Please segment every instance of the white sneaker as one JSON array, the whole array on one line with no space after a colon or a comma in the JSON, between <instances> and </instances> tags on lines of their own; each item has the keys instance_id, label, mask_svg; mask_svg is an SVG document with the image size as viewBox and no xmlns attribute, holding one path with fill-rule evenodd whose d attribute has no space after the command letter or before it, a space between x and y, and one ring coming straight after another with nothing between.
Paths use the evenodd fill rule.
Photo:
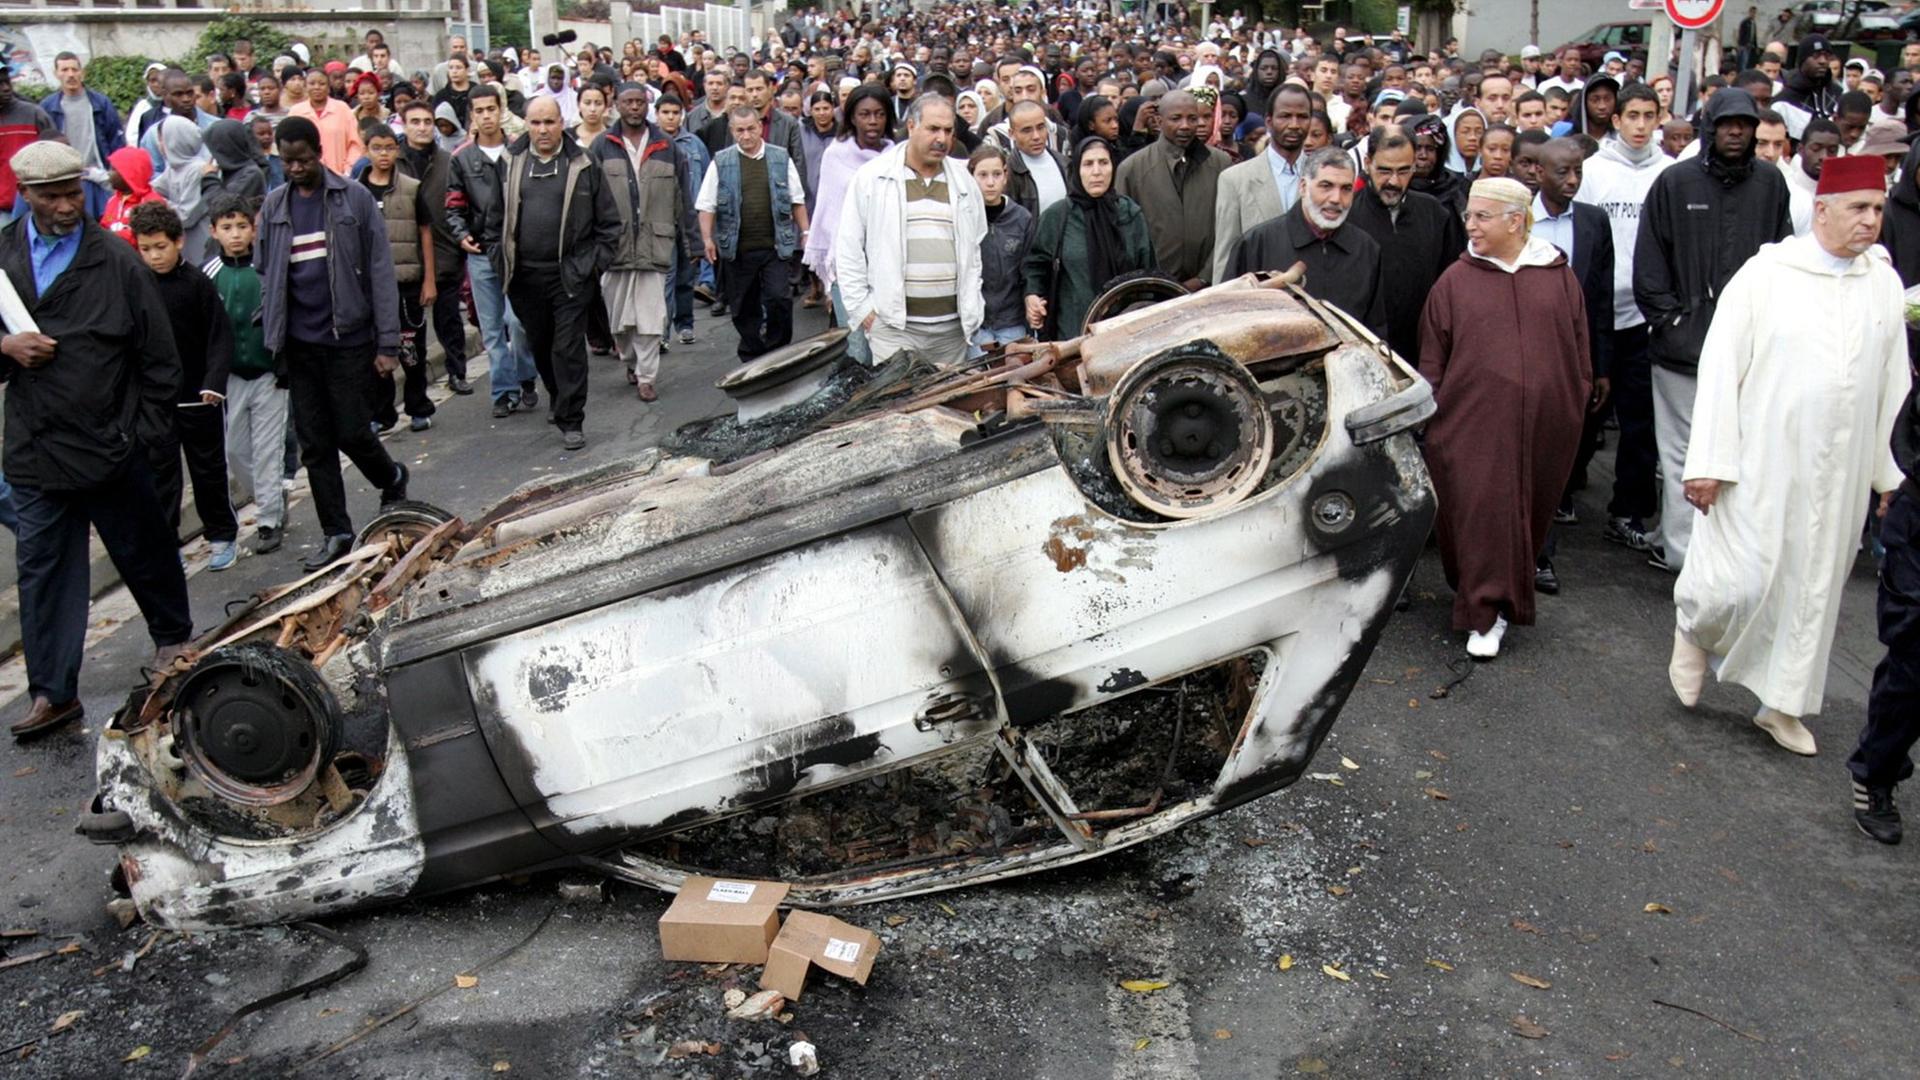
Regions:
<instances>
[{"instance_id":1,"label":"white sneaker","mask_svg":"<svg viewBox=\"0 0 1920 1080\"><path fill-rule=\"evenodd\" d=\"M1670 684L1683 707L1692 708L1697 704L1703 690L1708 664L1708 654L1705 650L1685 637L1676 627L1669 669Z\"/></svg>"},{"instance_id":2,"label":"white sneaker","mask_svg":"<svg viewBox=\"0 0 1920 1080\"><path fill-rule=\"evenodd\" d=\"M1498 655L1501 642L1508 625L1504 616L1497 616L1495 624L1486 632L1470 632L1466 648L1469 656L1476 660L1490 660Z\"/></svg>"},{"instance_id":3,"label":"white sneaker","mask_svg":"<svg viewBox=\"0 0 1920 1080\"><path fill-rule=\"evenodd\" d=\"M1777 710L1763 707L1753 719L1755 725L1766 731L1777 744L1793 753L1805 756L1814 756L1817 752L1817 744L1813 735L1797 717L1787 715Z\"/></svg>"}]
</instances>

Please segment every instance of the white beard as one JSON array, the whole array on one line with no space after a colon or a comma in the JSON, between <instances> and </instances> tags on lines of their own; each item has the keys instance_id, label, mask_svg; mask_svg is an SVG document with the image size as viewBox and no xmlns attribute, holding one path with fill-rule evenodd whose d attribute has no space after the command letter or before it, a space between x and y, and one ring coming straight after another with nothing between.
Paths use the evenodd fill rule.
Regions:
<instances>
[{"instance_id":1,"label":"white beard","mask_svg":"<svg viewBox=\"0 0 1920 1080\"><path fill-rule=\"evenodd\" d=\"M1316 206L1308 201L1303 204L1303 210L1309 221L1322 231L1331 232L1341 227L1350 212L1350 208L1342 211L1335 217L1330 219L1322 215Z\"/></svg>"}]
</instances>

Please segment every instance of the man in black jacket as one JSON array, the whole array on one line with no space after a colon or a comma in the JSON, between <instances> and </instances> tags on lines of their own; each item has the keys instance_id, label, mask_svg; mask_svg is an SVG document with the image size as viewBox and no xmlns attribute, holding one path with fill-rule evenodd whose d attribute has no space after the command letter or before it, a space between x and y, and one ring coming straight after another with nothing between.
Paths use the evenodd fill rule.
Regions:
<instances>
[{"instance_id":1,"label":"man in black jacket","mask_svg":"<svg viewBox=\"0 0 1920 1080\"><path fill-rule=\"evenodd\" d=\"M537 372L525 329L506 297L502 254L503 170L508 148L501 124L504 106L497 91L484 85L475 89L469 101L473 136L452 158L446 195L447 219L450 231L462 254L489 363L489 376L494 418L506 418L516 411L538 408Z\"/></svg>"},{"instance_id":2,"label":"man in black jacket","mask_svg":"<svg viewBox=\"0 0 1920 1080\"><path fill-rule=\"evenodd\" d=\"M31 320L30 327L10 318L0 346L0 379L6 380L4 468L18 507L17 561L22 632L31 702L27 715L10 729L18 739L42 734L84 715L77 690L88 612L87 530L92 525L138 604L156 646L153 667L167 667L184 649L192 630L187 590L176 541L169 535L144 446L170 429L180 366L168 319L150 274L127 244L86 219L81 154L66 145L42 140L22 148L10 160L30 212L0 232L0 269Z\"/></svg>"},{"instance_id":3,"label":"man in black jacket","mask_svg":"<svg viewBox=\"0 0 1920 1080\"><path fill-rule=\"evenodd\" d=\"M318 155L319 133L312 121L296 116L284 119L274 133L289 182L269 194L260 211L258 262L263 278L261 314L265 345L287 372L291 410L324 539L302 566L317 571L348 553L355 541L339 459L344 452L369 482L380 488L382 507L406 499L408 468L392 459L372 429L371 379L397 369L400 340L399 295L384 218L368 188L325 169Z\"/></svg>"},{"instance_id":4,"label":"man in black jacket","mask_svg":"<svg viewBox=\"0 0 1920 1080\"><path fill-rule=\"evenodd\" d=\"M1290 211L1255 228L1244 235L1229 262L1229 278L1256 271L1288 271L1296 262L1305 264L1304 288L1311 296L1341 309L1383 338L1387 330L1380 246L1364 231L1346 222L1354 200L1355 167L1347 152L1337 147L1325 147L1307 156L1301 166L1301 199Z\"/></svg>"},{"instance_id":5,"label":"man in black jacket","mask_svg":"<svg viewBox=\"0 0 1920 1080\"><path fill-rule=\"evenodd\" d=\"M1879 638L1888 650L1873 674L1865 727L1847 764L1852 777L1855 820L1863 832L1881 843L1898 844L1902 835L1901 819L1893 799L1893 788L1914 773L1909 753L1920 736L1920 480L1920 391L1911 391L1893 430L1891 442L1895 460L1907 479L1882 507L1881 540L1885 547L1877 601Z\"/></svg>"},{"instance_id":6,"label":"man in black jacket","mask_svg":"<svg viewBox=\"0 0 1920 1080\"><path fill-rule=\"evenodd\" d=\"M503 249L506 290L525 327L538 371L552 401L550 419L561 430L563 450L584 449L584 407L587 399L586 312L599 276L613 262L622 223L603 174L587 153L566 135L556 101L539 97L527 106L528 134L514 144L505 159Z\"/></svg>"},{"instance_id":7,"label":"man in black jacket","mask_svg":"<svg viewBox=\"0 0 1920 1080\"><path fill-rule=\"evenodd\" d=\"M421 198L430 210L436 287L431 313L435 334L443 348L449 388L456 394L472 394L472 388L467 379L465 330L459 293L466 260L451 230L445 199L452 165L449 153L437 145L432 105L417 99L403 110L405 137L396 170L421 183ZM424 330L420 340L424 357Z\"/></svg>"},{"instance_id":8,"label":"man in black jacket","mask_svg":"<svg viewBox=\"0 0 1920 1080\"><path fill-rule=\"evenodd\" d=\"M1378 129L1372 140L1367 186L1356 195L1346 224L1373 237L1381 252L1382 279L1395 283L1393 289L1385 290L1386 338L1393 350L1411 364L1419 361L1419 319L1432 286L1466 247L1462 222L1433 197L1410 189L1414 167L1414 144L1399 126L1388 125Z\"/></svg>"},{"instance_id":9,"label":"man in black jacket","mask_svg":"<svg viewBox=\"0 0 1920 1080\"><path fill-rule=\"evenodd\" d=\"M1586 470L1600 442L1605 407L1610 395L1610 346L1614 325L1612 298L1615 259L1610 222L1601 208L1574 201L1582 180L1585 152L1577 137L1564 137L1549 142L1538 150L1533 233L1560 248L1582 289L1588 329L1593 388L1586 421L1570 477L1554 520L1567 525L1576 521L1571 495L1586 486ZM1543 593L1558 594L1559 583L1551 562L1557 538L1552 532L1537 562L1535 587Z\"/></svg>"},{"instance_id":10,"label":"man in black jacket","mask_svg":"<svg viewBox=\"0 0 1920 1080\"><path fill-rule=\"evenodd\" d=\"M1755 166L1754 139L1759 113L1749 94L1734 87L1718 91L1706 104L1699 156L1674 163L1655 179L1642 210L1634 254L1634 297L1650 328L1648 355L1652 361L1656 435L1663 478L1659 540L1650 547L1649 564L1677 572L1683 563L1694 513L1681 484L1689 436L1699 354L1721 290L1760 246L1792 236L1788 188L1779 168Z\"/></svg>"}]
</instances>

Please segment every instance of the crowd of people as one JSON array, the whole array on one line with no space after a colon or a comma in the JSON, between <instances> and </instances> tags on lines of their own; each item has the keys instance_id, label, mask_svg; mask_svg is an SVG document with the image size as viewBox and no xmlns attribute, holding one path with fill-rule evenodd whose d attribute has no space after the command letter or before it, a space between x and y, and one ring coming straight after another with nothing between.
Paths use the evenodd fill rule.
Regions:
<instances>
[{"instance_id":1,"label":"crowd of people","mask_svg":"<svg viewBox=\"0 0 1920 1080\"><path fill-rule=\"evenodd\" d=\"M695 340L695 300L732 324L743 364L792 343L794 304L827 308L859 361L961 364L1017 340L1078 337L1096 296L1128 275L1157 275L1191 289L1304 264L1306 292L1349 313L1421 369L1438 403L1421 441L1439 498L1441 558L1469 655L1487 661L1560 585L1552 558L1600 447L1616 451L1602 535L1678 578L1671 683L1685 705L1698 701L1709 670L1760 697L1755 723L1787 750L1811 755L1843 583L1865 535L1881 563L1882 663L1853 769L1860 826L1882 841L1899 839L1893 796L1920 728L1920 560L1911 472L1920 444L1901 291L1920 280L1920 42L1888 73L1840 56L1821 36L1741 47L1751 67L1706 74L1696 100L1676 101L1673 74L1619 52L1590 69L1578 52L1418 50L1401 35L1317 34L1228 15L1200 32L1094 8L952 6L909 12L802 11L745 50L708 48L698 32L609 46L476 50L455 36L442 56L398 56L375 30L355 57L257 56L245 41L193 72L153 65L144 98L122 117L68 53L54 60L59 88L38 106L18 98L0 69L0 200L20 220L0 235L7 390L5 468L17 514L22 612L33 704L14 734L35 735L76 718L87 526L97 529L146 616L163 665L189 636L184 583L172 538L189 484L219 571L236 557L230 481L256 502L256 552L274 551L288 527L282 490L296 458L307 470L322 534L303 565L318 570L352 547L342 452L389 503L406 498L409 476L379 440L403 410L415 431L432 425L426 327L439 339L447 388L468 395L467 304L486 353L493 418L546 409L565 450L584 447L589 357L618 355L640 402L655 402L662 354Z\"/></svg>"}]
</instances>

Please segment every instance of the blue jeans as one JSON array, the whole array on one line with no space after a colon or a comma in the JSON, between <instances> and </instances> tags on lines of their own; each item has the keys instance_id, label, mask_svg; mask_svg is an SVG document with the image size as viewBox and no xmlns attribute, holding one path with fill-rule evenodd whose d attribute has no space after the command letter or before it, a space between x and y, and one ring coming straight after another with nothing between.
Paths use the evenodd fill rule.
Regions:
<instances>
[{"instance_id":1,"label":"blue jeans","mask_svg":"<svg viewBox=\"0 0 1920 1080\"><path fill-rule=\"evenodd\" d=\"M849 328L849 333L846 344L848 356L863 365L872 365L871 348L865 333L851 323L837 283L831 287L830 294L836 325Z\"/></svg>"},{"instance_id":2,"label":"blue jeans","mask_svg":"<svg viewBox=\"0 0 1920 1080\"><path fill-rule=\"evenodd\" d=\"M969 358L977 358L984 355L987 346L994 344L1006 345L1019 341L1033 332L1022 326L1016 326L998 329L989 329L983 326L973 336Z\"/></svg>"},{"instance_id":3,"label":"blue jeans","mask_svg":"<svg viewBox=\"0 0 1920 1080\"><path fill-rule=\"evenodd\" d=\"M693 291L697 276L696 272L698 264L688 259L686 252L677 248L674 272L668 277L667 304L673 329L692 330L694 325L693 306Z\"/></svg>"},{"instance_id":4,"label":"blue jeans","mask_svg":"<svg viewBox=\"0 0 1920 1080\"><path fill-rule=\"evenodd\" d=\"M489 356L491 392L495 401L518 396L523 389L533 386L537 371L525 331L505 296L502 280L488 256L468 254L467 269L481 327L482 339Z\"/></svg>"},{"instance_id":5,"label":"blue jeans","mask_svg":"<svg viewBox=\"0 0 1920 1080\"><path fill-rule=\"evenodd\" d=\"M0 526L17 535L18 529L18 515L12 487L5 481L4 474L0 474Z\"/></svg>"}]
</instances>

